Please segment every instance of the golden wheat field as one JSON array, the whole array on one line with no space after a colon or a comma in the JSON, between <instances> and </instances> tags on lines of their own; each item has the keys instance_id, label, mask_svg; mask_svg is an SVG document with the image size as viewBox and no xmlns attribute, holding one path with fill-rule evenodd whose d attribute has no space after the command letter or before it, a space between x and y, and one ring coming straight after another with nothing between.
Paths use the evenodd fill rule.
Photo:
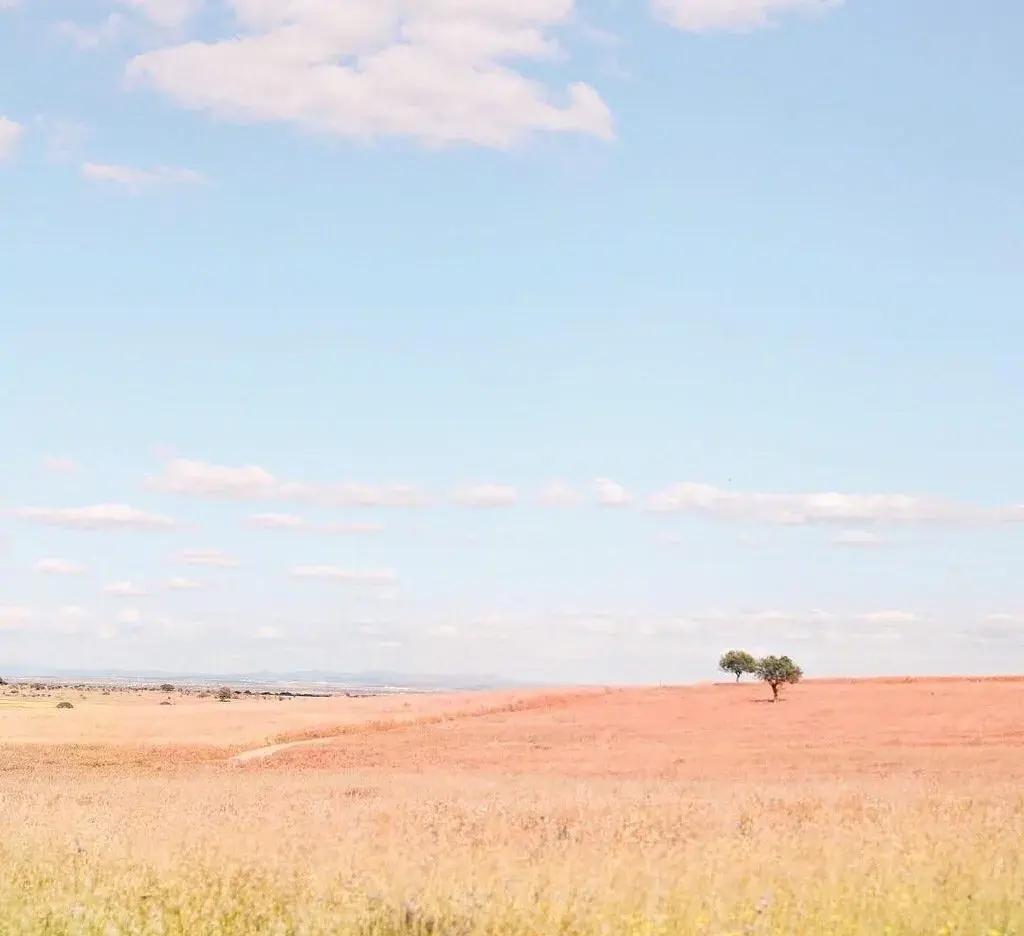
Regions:
<instances>
[{"instance_id":1,"label":"golden wheat field","mask_svg":"<svg viewBox=\"0 0 1024 936\"><path fill-rule=\"evenodd\" d=\"M0 932L6 934L514 934L520 936L615 934L1024 934L1024 680L809 681L787 691L781 704L764 703L764 687L739 685L287 700L245 697L226 703L185 693L0 689Z\"/></svg>"}]
</instances>

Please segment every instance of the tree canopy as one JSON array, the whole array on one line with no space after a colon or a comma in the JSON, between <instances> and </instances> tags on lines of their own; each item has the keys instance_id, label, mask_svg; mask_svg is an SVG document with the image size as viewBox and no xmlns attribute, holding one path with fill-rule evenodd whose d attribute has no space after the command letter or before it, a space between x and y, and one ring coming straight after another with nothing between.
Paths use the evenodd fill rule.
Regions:
<instances>
[{"instance_id":1,"label":"tree canopy","mask_svg":"<svg viewBox=\"0 0 1024 936\"><path fill-rule=\"evenodd\" d=\"M738 682L743 674L756 672L757 661L749 652L738 650L731 650L723 654L719 662L719 670L733 674Z\"/></svg>"},{"instance_id":2,"label":"tree canopy","mask_svg":"<svg viewBox=\"0 0 1024 936\"><path fill-rule=\"evenodd\" d=\"M769 655L757 661L755 672L757 677L769 685L773 692L773 701L777 701L779 696L779 689L786 684L797 684L803 676L802 669L787 656L775 656Z\"/></svg>"}]
</instances>

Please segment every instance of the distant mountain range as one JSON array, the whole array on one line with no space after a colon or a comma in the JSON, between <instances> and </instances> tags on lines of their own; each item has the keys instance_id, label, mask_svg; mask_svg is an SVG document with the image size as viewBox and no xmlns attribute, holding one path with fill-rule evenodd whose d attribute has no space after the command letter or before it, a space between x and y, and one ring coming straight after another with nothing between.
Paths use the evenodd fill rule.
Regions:
<instances>
[{"instance_id":1,"label":"distant mountain range","mask_svg":"<svg viewBox=\"0 0 1024 936\"><path fill-rule=\"evenodd\" d=\"M485 690L524 684L486 675L460 674L415 674L387 671L365 671L350 673L316 670L277 672L232 673L214 674L149 670L62 669L39 666L13 666L2 674L10 678L149 685L165 682L186 686L228 685L255 688L315 688L331 691L357 690L398 691Z\"/></svg>"}]
</instances>

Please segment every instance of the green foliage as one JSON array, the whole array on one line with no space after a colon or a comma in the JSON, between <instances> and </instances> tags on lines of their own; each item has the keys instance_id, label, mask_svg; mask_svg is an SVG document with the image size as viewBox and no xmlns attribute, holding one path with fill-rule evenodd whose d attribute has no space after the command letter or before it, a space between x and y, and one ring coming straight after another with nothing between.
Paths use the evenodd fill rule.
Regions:
<instances>
[{"instance_id":1,"label":"green foliage","mask_svg":"<svg viewBox=\"0 0 1024 936\"><path fill-rule=\"evenodd\" d=\"M773 689L773 701L777 701L780 687L786 684L797 684L803 676L802 669L787 656L773 656L769 655L757 661L755 672L758 678L765 682Z\"/></svg>"},{"instance_id":2,"label":"green foliage","mask_svg":"<svg viewBox=\"0 0 1024 936\"><path fill-rule=\"evenodd\" d=\"M743 674L756 672L757 661L749 652L738 650L731 650L723 654L719 662L719 670L735 675L738 682Z\"/></svg>"}]
</instances>

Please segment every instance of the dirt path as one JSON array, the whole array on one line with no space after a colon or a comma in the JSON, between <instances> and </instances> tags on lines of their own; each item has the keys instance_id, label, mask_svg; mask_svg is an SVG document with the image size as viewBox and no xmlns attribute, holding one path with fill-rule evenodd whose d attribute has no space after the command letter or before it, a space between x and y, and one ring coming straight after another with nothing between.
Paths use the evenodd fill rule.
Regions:
<instances>
[{"instance_id":1,"label":"dirt path","mask_svg":"<svg viewBox=\"0 0 1024 936\"><path fill-rule=\"evenodd\" d=\"M589 689L569 692L548 693L501 704L434 715L351 724L326 728L310 737L302 737L291 740L283 739L274 743L238 753L229 758L229 763L238 766L266 760L282 752L303 748L327 745L343 737L355 735L365 736L409 728L423 727L502 714L563 708L611 691L606 689Z\"/></svg>"}]
</instances>

